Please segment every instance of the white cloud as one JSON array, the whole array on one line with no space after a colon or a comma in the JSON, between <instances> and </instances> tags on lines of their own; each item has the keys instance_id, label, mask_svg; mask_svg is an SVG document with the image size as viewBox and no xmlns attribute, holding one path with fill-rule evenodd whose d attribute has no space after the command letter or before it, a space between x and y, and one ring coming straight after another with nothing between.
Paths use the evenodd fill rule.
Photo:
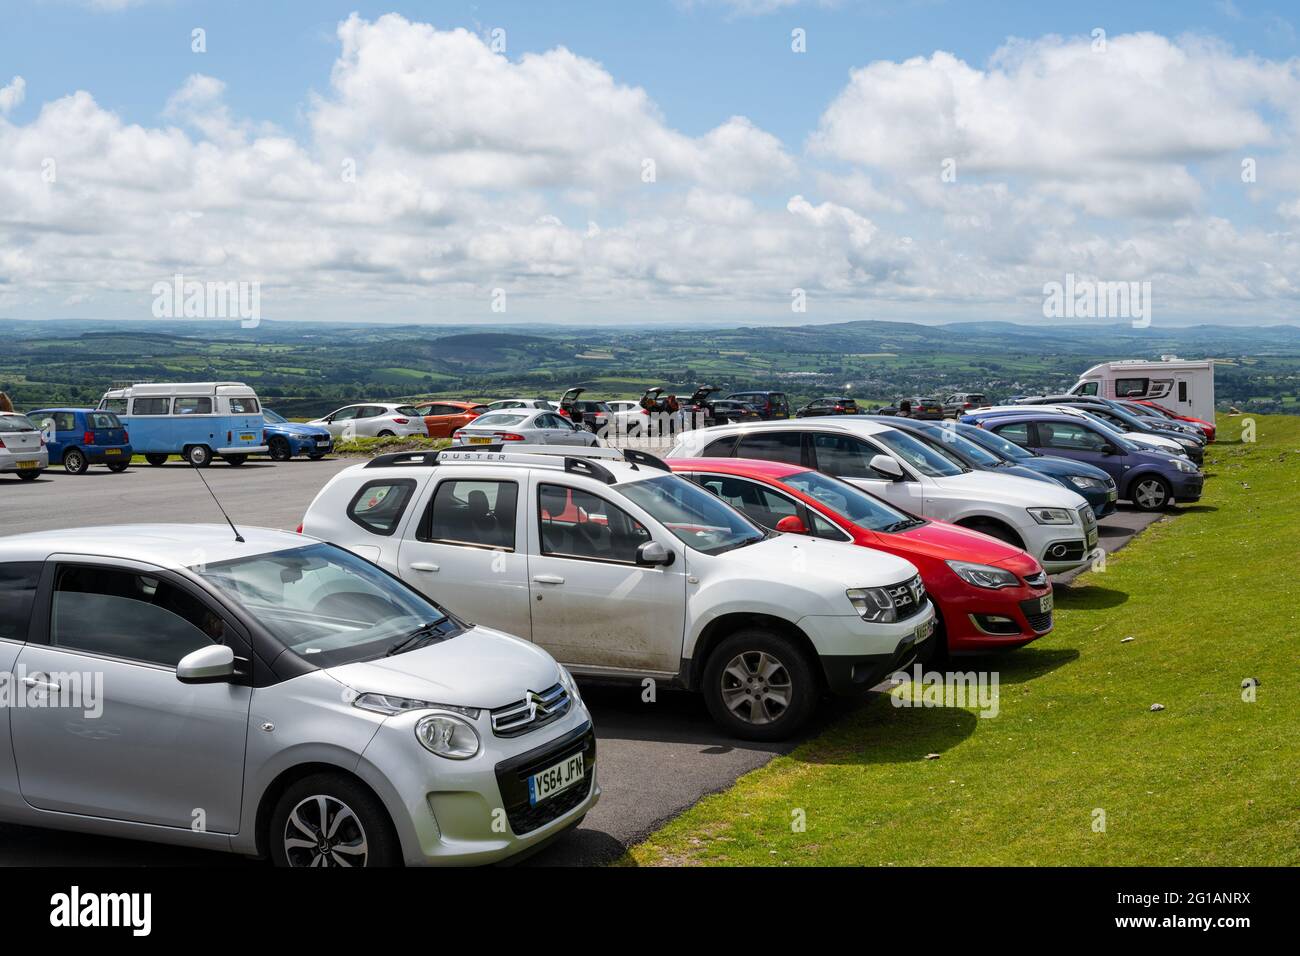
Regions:
<instances>
[{"instance_id":1,"label":"white cloud","mask_svg":"<svg viewBox=\"0 0 1300 956\"><path fill-rule=\"evenodd\" d=\"M22 103L25 97L25 79L20 76L15 76L9 84L0 88L0 115L6 114Z\"/></svg>"}]
</instances>

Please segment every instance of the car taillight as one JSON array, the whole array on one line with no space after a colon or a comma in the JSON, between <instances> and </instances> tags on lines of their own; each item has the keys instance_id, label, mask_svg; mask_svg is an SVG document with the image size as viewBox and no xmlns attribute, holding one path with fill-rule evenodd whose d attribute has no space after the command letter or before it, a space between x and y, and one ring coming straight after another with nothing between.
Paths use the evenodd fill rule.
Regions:
<instances>
[{"instance_id":1,"label":"car taillight","mask_svg":"<svg viewBox=\"0 0 1300 956\"><path fill-rule=\"evenodd\" d=\"M493 435L503 441L526 441L525 437L516 433L502 432L494 432Z\"/></svg>"},{"instance_id":2,"label":"car taillight","mask_svg":"<svg viewBox=\"0 0 1300 956\"><path fill-rule=\"evenodd\" d=\"M4 442L3 439L0 439L0 448L4 448L6 447ZM42 442L44 441L44 437L42 435Z\"/></svg>"},{"instance_id":3,"label":"car taillight","mask_svg":"<svg viewBox=\"0 0 1300 956\"><path fill-rule=\"evenodd\" d=\"M458 440L461 436L461 432L459 429L452 432L450 437L453 441Z\"/></svg>"},{"instance_id":4,"label":"car taillight","mask_svg":"<svg viewBox=\"0 0 1300 956\"><path fill-rule=\"evenodd\" d=\"M124 427L123 432L123 443L129 443L129 433Z\"/></svg>"},{"instance_id":5,"label":"car taillight","mask_svg":"<svg viewBox=\"0 0 1300 956\"><path fill-rule=\"evenodd\" d=\"M407 424L410 420L406 418L394 418L393 421L399 424Z\"/></svg>"},{"instance_id":6,"label":"car taillight","mask_svg":"<svg viewBox=\"0 0 1300 956\"><path fill-rule=\"evenodd\" d=\"M305 526L301 522L296 528L296 533L301 534L303 533L303 527Z\"/></svg>"},{"instance_id":7,"label":"car taillight","mask_svg":"<svg viewBox=\"0 0 1300 956\"><path fill-rule=\"evenodd\" d=\"M88 445L92 445L95 443L93 431L87 430L83 435L83 444Z\"/></svg>"}]
</instances>

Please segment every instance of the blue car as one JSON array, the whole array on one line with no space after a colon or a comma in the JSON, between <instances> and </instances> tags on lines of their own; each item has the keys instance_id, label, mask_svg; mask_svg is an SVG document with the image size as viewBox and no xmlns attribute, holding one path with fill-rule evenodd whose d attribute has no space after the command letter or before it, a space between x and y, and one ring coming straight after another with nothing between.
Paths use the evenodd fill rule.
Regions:
<instances>
[{"instance_id":1,"label":"blue car","mask_svg":"<svg viewBox=\"0 0 1300 956\"><path fill-rule=\"evenodd\" d=\"M1205 440L1199 430L1174 422L1161 422L1137 415L1113 401L1091 397L1084 399L1074 396L1065 396L1054 402L1053 397L1029 400L1024 404L1031 405L1053 404L1077 408L1089 414L1094 415L1121 432L1160 436L1177 442L1189 458L1199 465L1203 463Z\"/></svg>"},{"instance_id":2,"label":"blue car","mask_svg":"<svg viewBox=\"0 0 1300 956\"><path fill-rule=\"evenodd\" d=\"M50 465L62 463L68 474L83 475L92 464L104 464L113 472L123 472L130 464L133 452L127 431L114 413L82 408L54 408L29 412L28 417L45 436Z\"/></svg>"},{"instance_id":3,"label":"blue car","mask_svg":"<svg viewBox=\"0 0 1300 956\"><path fill-rule=\"evenodd\" d=\"M1014 457L977 440L978 436L991 437L974 426L951 423L890 418L881 422L910 433L947 453L971 469L1011 475L1062 485L1085 498L1093 510L1095 517L1100 518L1115 511L1118 495L1114 483L1106 473L1090 466L1062 459L1047 459L1014 446L1020 455ZM1046 468L1033 464L1039 461L1052 462ZM974 436L967 435L962 428L978 434Z\"/></svg>"},{"instance_id":4,"label":"blue car","mask_svg":"<svg viewBox=\"0 0 1300 956\"><path fill-rule=\"evenodd\" d=\"M1174 501L1187 502L1198 500L1203 492L1204 475L1196 464L1186 458L1159 451L1142 449L1114 431L1109 431L1085 418L1043 411L1036 412L1028 405L1025 413L970 415L965 418L1001 437L1038 453L1061 457L1090 464L1108 473L1116 482L1119 499L1130 501L1143 511L1159 511Z\"/></svg>"},{"instance_id":5,"label":"blue car","mask_svg":"<svg viewBox=\"0 0 1300 956\"><path fill-rule=\"evenodd\" d=\"M318 460L333 450L333 436L322 427L290 422L270 409L263 408L264 424L264 438L271 458L276 461L286 461L297 455L306 454L311 460Z\"/></svg>"}]
</instances>

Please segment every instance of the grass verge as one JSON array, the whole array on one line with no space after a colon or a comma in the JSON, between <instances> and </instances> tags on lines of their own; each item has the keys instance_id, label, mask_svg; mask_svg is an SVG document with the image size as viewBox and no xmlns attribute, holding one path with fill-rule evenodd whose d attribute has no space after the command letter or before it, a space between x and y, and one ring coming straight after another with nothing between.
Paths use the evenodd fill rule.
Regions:
<instances>
[{"instance_id":1,"label":"grass verge","mask_svg":"<svg viewBox=\"0 0 1300 956\"><path fill-rule=\"evenodd\" d=\"M999 672L999 714L982 719L975 708L900 708L879 694L818 736L700 803L624 855L623 864L837 865L1300 865L1300 683L1296 682L1300 592L1294 567L1300 533L1300 416L1255 416L1256 443L1241 443L1243 419L1221 419L1220 442L1209 447L1206 497L1153 526L1106 564L1059 591L1056 630L1018 653L956 662L955 668ZM1243 699L1242 681L1259 679L1254 702Z\"/></svg>"}]
</instances>

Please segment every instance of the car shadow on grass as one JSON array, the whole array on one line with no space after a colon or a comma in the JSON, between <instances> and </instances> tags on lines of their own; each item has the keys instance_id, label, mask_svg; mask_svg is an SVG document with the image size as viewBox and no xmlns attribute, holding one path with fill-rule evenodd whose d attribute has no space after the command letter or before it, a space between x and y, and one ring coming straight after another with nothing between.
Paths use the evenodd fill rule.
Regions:
<instances>
[{"instance_id":1,"label":"car shadow on grass","mask_svg":"<svg viewBox=\"0 0 1300 956\"><path fill-rule=\"evenodd\" d=\"M1128 593L1094 584L1079 584L1076 580L1069 583L1054 586L1054 599L1056 608L1060 610L1099 610L1117 607L1128 601Z\"/></svg>"}]
</instances>

